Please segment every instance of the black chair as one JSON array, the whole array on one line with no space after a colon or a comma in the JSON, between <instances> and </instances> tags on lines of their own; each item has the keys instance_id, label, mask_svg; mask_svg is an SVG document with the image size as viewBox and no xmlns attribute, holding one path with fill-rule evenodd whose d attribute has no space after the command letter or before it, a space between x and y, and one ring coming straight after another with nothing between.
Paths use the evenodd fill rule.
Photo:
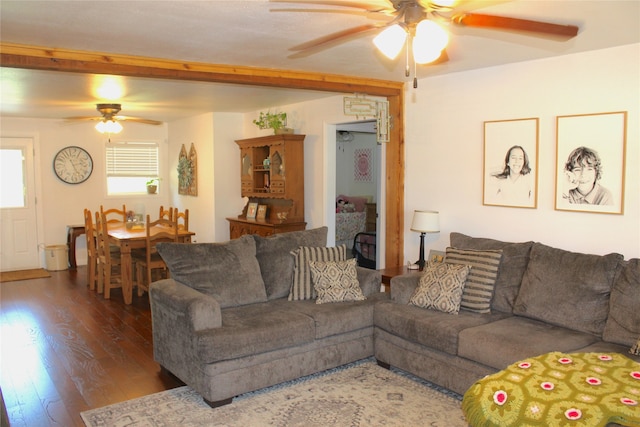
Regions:
<instances>
[{"instance_id":1,"label":"black chair","mask_svg":"<svg viewBox=\"0 0 640 427\"><path fill-rule=\"evenodd\" d=\"M362 232L355 234L352 251L353 257L356 258L358 266L359 266L371 269L376 269L376 232Z\"/></svg>"}]
</instances>

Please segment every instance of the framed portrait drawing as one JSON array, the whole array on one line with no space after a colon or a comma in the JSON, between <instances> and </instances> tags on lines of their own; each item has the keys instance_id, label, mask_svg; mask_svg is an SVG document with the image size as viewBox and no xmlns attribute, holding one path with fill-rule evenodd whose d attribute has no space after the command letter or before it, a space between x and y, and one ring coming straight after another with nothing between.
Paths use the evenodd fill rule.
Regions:
<instances>
[{"instance_id":1,"label":"framed portrait drawing","mask_svg":"<svg viewBox=\"0 0 640 427\"><path fill-rule=\"evenodd\" d=\"M257 214L258 204L259 203L252 202L248 204L247 213L246 215L247 219L255 219Z\"/></svg>"},{"instance_id":2,"label":"framed portrait drawing","mask_svg":"<svg viewBox=\"0 0 640 427\"><path fill-rule=\"evenodd\" d=\"M484 158L483 181L483 205L528 208L537 208L538 148L539 124L539 118L528 118L498 121L484 121Z\"/></svg>"},{"instance_id":3,"label":"framed portrait drawing","mask_svg":"<svg viewBox=\"0 0 640 427\"><path fill-rule=\"evenodd\" d=\"M626 141L626 131L627 111L580 115L558 116L556 126L556 179L555 210L624 214L624 188Z\"/></svg>"}]
</instances>

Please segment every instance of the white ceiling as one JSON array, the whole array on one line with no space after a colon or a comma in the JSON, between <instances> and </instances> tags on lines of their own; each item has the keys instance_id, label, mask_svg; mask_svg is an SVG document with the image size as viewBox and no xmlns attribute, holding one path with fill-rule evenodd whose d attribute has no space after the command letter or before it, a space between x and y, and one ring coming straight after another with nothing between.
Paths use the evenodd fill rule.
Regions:
<instances>
[{"instance_id":1,"label":"white ceiling","mask_svg":"<svg viewBox=\"0 0 640 427\"><path fill-rule=\"evenodd\" d=\"M292 5L261 0L226 1L147 1L50 1L0 0L0 37L3 42L219 64L225 64L308 71L406 82L403 60L390 61L375 52L371 40L375 33L354 39L307 57L295 59L288 58L290 47L333 32L372 22L367 16L343 13L322 13L309 10L324 8L316 5ZM473 1L478 12L580 26L579 36L565 42L493 30L452 27L448 54L450 59L446 64L418 67L418 78L640 42L640 1L525 0L480 2ZM117 101L123 104L122 114L166 121L210 111L244 112L331 95L326 93L192 82L123 77L117 80L123 86L123 94ZM101 76L55 72L0 68L0 115L7 116L53 118L96 114L95 103L108 100L93 93Z\"/></svg>"}]
</instances>

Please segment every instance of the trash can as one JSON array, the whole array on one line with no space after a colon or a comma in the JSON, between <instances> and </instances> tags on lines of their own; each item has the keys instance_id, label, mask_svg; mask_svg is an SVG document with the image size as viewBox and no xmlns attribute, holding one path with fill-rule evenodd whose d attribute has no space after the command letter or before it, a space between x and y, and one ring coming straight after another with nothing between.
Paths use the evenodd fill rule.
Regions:
<instances>
[{"instance_id":1,"label":"trash can","mask_svg":"<svg viewBox=\"0 0 640 427\"><path fill-rule=\"evenodd\" d=\"M67 270L68 268L68 249L67 245L45 245L44 247L46 266L47 271L52 271Z\"/></svg>"}]
</instances>

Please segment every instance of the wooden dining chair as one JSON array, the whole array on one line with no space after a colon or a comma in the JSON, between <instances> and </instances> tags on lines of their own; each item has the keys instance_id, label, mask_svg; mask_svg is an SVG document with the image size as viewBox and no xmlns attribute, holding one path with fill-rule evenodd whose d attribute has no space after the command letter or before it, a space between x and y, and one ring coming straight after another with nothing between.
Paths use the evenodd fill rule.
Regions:
<instances>
[{"instance_id":1,"label":"wooden dining chair","mask_svg":"<svg viewBox=\"0 0 640 427\"><path fill-rule=\"evenodd\" d=\"M112 251L110 247L108 235L107 221L105 215L97 212L96 217L97 250L98 268L98 292L102 292L105 299L110 299L110 295L111 289L122 287L120 268L120 257L119 252Z\"/></svg>"},{"instance_id":2,"label":"wooden dining chair","mask_svg":"<svg viewBox=\"0 0 640 427\"><path fill-rule=\"evenodd\" d=\"M175 220L177 224L178 228L178 230L189 230L189 211L190 210L186 209L182 212L179 212L178 208L175 208L174 211L173 217Z\"/></svg>"},{"instance_id":3,"label":"wooden dining chair","mask_svg":"<svg viewBox=\"0 0 640 427\"><path fill-rule=\"evenodd\" d=\"M106 209L106 211L102 205L100 207L100 213L103 214L106 219L107 223L111 223L120 222L126 223L127 219L127 213L126 206L124 203L122 206L122 210L115 208Z\"/></svg>"},{"instance_id":4,"label":"wooden dining chair","mask_svg":"<svg viewBox=\"0 0 640 427\"><path fill-rule=\"evenodd\" d=\"M85 231L87 254L87 281L90 290L95 290L97 285L97 271L98 261L96 244L97 236L93 221L92 214L89 209L84 209Z\"/></svg>"},{"instance_id":5,"label":"wooden dining chair","mask_svg":"<svg viewBox=\"0 0 640 427\"><path fill-rule=\"evenodd\" d=\"M149 292L149 286L153 280L154 271L161 274L155 277L165 278L170 278L170 273L164 261L156 249L156 244L160 242L178 242L178 228L175 219L171 221L166 219L161 218L155 221L151 221L150 216L147 214L145 245L145 257L135 256L136 282L138 292L138 296L142 296L143 292Z\"/></svg>"},{"instance_id":6,"label":"wooden dining chair","mask_svg":"<svg viewBox=\"0 0 640 427\"><path fill-rule=\"evenodd\" d=\"M170 207L166 209L165 210L163 206L160 206L159 210L159 214L158 218L160 219L164 219L173 220L174 209Z\"/></svg>"}]
</instances>

